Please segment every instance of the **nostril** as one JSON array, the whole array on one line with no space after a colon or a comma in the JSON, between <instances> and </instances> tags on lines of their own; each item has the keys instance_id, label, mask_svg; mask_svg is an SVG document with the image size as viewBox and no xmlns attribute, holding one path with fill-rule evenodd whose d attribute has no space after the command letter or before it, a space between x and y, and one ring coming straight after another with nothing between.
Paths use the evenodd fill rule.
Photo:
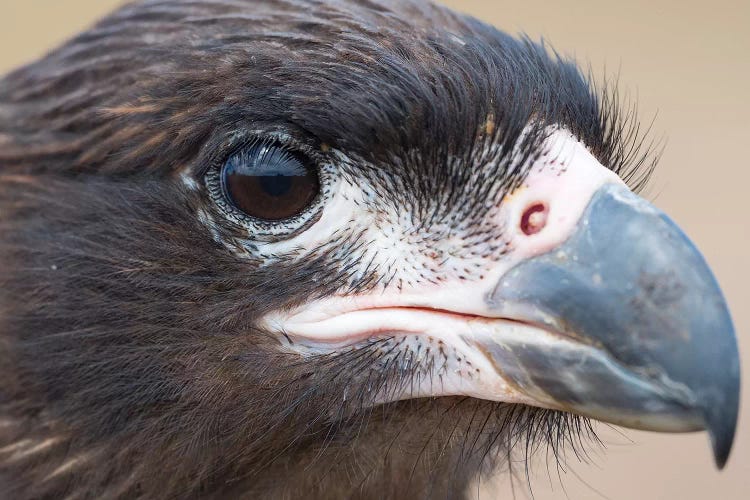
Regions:
<instances>
[{"instance_id":1,"label":"nostril","mask_svg":"<svg viewBox=\"0 0 750 500\"><path fill-rule=\"evenodd\" d=\"M520 226L524 234L531 235L538 233L546 226L548 215L548 207L543 203L539 202L531 205L525 210L522 216Z\"/></svg>"}]
</instances>

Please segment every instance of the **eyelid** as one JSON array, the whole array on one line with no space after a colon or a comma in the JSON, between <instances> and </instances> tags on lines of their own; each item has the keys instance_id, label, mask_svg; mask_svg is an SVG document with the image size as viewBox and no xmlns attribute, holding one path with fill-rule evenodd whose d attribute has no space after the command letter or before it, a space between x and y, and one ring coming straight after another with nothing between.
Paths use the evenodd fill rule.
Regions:
<instances>
[{"instance_id":1,"label":"eyelid","mask_svg":"<svg viewBox=\"0 0 750 500\"><path fill-rule=\"evenodd\" d=\"M279 175L277 165L283 165L294 170L297 175L307 175L308 169L289 149L282 145L274 142L265 141L248 144L230 156L225 163L224 168L233 167L238 171L260 176L267 175Z\"/></svg>"},{"instance_id":2,"label":"eyelid","mask_svg":"<svg viewBox=\"0 0 750 500\"><path fill-rule=\"evenodd\" d=\"M258 140L266 140L275 142L307 156L317 165L330 164L332 156L329 148L321 146L321 142L313 134L291 127L281 127L270 124L258 128L224 131L205 143L201 152L196 159L189 175L198 180L205 180L206 176L214 169L219 168L225 163L227 159L244 146Z\"/></svg>"}]
</instances>

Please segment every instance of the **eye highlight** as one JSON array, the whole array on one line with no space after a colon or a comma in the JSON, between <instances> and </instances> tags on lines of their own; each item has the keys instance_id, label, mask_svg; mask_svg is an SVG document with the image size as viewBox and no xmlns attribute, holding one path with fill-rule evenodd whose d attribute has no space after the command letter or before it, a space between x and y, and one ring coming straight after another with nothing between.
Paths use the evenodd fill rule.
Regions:
<instances>
[{"instance_id":1,"label":"eye highlight","mask_svg":"<svg viewBox=\"0 0 750 500\"><path fill-rule=\"evenodd\" d=\"M270 222L282 221L297 216L313 204L320 191L320 181L317 169L314 163L303 155L273 141L256 141L243 147L227 159L221 170L221 179L223 194L235 208L252 218Z\"/></svg>"}]
</instances>

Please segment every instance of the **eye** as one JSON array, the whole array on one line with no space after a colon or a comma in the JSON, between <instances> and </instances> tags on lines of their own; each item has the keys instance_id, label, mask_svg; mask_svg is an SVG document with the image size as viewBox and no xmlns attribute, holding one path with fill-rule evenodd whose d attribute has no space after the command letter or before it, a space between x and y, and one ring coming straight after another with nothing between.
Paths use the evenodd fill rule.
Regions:
<instances>
[{"instance_id":1,"label":"eye","mask_svg":"<svg viewBox=\"0 0 750 500\"><path fill-rule=\"evenodd\" d=\"M227 159L221 170L221 177L224 194L236 209L253 218L271 222L282 221L296 216L312 205L320 191L320 183L318 171L313 161L302 154L291 150L278 143L266 141L258 141L245 146Z\"/></svg>"}]
</instances>

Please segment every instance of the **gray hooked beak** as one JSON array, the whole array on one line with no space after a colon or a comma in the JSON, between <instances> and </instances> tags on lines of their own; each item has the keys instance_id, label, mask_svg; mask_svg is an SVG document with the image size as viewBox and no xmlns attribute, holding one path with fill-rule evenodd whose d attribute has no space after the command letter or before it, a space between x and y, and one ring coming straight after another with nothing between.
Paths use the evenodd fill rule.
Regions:
<instances>
[{"instance_id":1,"label":"gray hooked beak","mask_svg":"<svg viewBox=\"0 0 750 500\"><path fill-rule=\"evenodd\" d=\"M666 215L619 184L606 184L595 193L572 235L558 248L525 261L508 271L486 299L492 314L545 328L564 341L553 344L532 338L502 339L483 338L480 343L498 371L523 393L550 406L630 427L664 431L692 431L705 429L710 433L716 464L721 468L726 462L733 442L738 412L740 378L739 355L731 318L718 284L700 253L686 236Z\"/></svg>"}]
</instances>

